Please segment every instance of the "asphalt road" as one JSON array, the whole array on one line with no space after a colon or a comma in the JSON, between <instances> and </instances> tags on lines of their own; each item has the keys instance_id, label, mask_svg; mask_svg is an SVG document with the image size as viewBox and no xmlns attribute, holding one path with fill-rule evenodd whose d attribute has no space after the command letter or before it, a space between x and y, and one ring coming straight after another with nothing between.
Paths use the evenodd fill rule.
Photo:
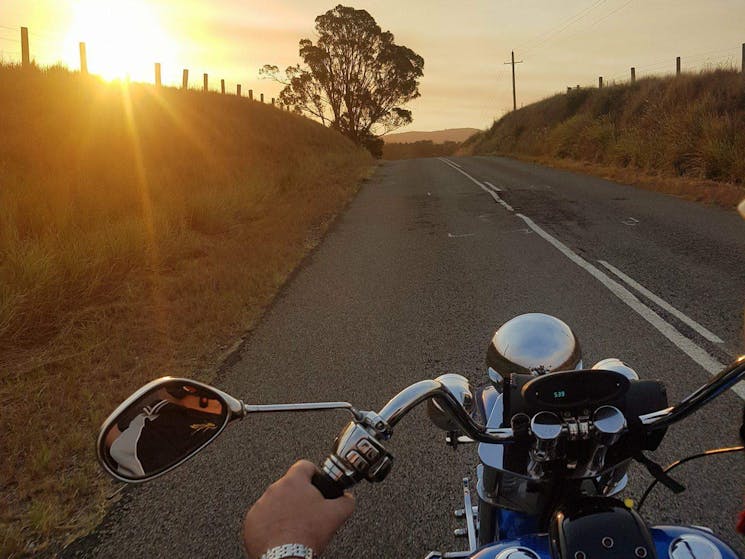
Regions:
<instances>
[{"instance_id":1,"label":"asphalt road","mask_svg":"<svg viewBox=\"0 0 745 559\"><path fill-rule=\"evenodd\" d=\"M573 327L582 342L586 364L615 355L635 367L642 377L665 380L672 401L682 398L708 379L707 364L726 361L743 350L742 321L745 290L745 223L736 214L597 179L497 157L451 158L461 169L436 158L384 163L286 288L249 339L239 361L218 380L219 387L252 403L345 399L367 409L376 409L407 384L449 372L463 373L474 382L484 382L484 356L490 336L499 325L519 313L538 311L557 315ZM119 558L146 557L242 557L239 534L243 511L295 460L305 456L320 463L346 418L340 413L250 416L177 472L129 491L93 534L69 548L66 556ZM424 557L430 549L462 549L465 544L450 535L458 525L451 512L461 505L460 478L475 473L475 447L446 448L442 434L418 411L398 426L392 445L396 458L393 472L383 484L357 488L357 512L326 553L326 558ZM732 528L745 491L745 460L741 454L693 462L676 472L689 491L678 497L658 488L643 513L653 523L707 524L745 554L745 547ZM711 447L735 444L743 401L731 391L671 430L655 458L662 463ZM666 308L639 293L606 265L639 283L670 306ZM639 497L649 478L635 466L627 495ZM635 306L604 278L611 278L643 304ZM709 332L722 341L707 340L701 332Z\"/></svg>"}]
</instances>

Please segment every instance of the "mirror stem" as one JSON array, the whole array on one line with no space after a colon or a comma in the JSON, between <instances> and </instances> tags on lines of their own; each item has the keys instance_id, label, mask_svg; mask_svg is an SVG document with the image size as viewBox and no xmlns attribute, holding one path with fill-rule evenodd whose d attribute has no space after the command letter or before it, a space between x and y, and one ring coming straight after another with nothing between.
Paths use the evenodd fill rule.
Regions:
<instances>
[{"instance_id":1,"label":"mirror stem","mask_svg":"<svg viewBox=\"0 0 745 559\"><path fill-rule=\"evenodd\" d=\"M244 410L246 414L253 413L293 412L312 411L341 410L349 411L356 419L361 419L362 415L349 402L318 402L314 403L273 404L257 405L244 404Z\"/></svg>"}]
</instances>

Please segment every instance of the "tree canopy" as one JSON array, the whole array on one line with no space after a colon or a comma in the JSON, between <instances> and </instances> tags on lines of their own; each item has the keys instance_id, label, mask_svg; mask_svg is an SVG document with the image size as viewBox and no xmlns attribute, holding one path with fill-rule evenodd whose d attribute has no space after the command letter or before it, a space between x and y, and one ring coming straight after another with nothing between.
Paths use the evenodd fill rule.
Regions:
<instances>
[{"instance_id":1,"label":"tree canopy","mask_svg":"<svg viewBox=\"0 0 745 559\"><path fill-rule=\"evenodd\" d=\"M280 103L336 129L379 156L382 150L382 141L379 136L412 122L412 112L402 106L420 96L418 88L424 65L423 58L407 47L395 44L393 34L388 31L384 32L367 11L339 5L314 19L318 36L315 43L309 39L302 39L299 44L299 54L303 62L287 68L282 77L277 66L265 65L259 73L285 85L279 96Z\"/></svg>"}]
</instances>

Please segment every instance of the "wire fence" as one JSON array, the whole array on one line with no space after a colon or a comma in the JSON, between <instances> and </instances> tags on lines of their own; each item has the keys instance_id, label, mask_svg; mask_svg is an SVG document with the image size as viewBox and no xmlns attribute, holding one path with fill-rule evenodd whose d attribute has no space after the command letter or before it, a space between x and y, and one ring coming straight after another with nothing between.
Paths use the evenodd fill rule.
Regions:
<instances>
[{"instance_id":1,"label":"wire fence","mask_svg":"<svg viewBox=\"0 0 745 559\"><path fill-rule=\"evenodd\" d=\"M56 49L68 40L60 35L55 35L49 32L32 31L27 27L12 27L0 24L0 63L27 66L37 65L52 66L65 66L60 60L47 59L40 62L34 55L31 48L31 43L42 43L49 50ZM219 79L220 89L211 89L211 83L219 83L210 81L209 73L203 73L201 77L201 88L198 83L196 87L189 81L190 73L189 68L183 68L181 72L182 77L180 87L184 89L199 89L203 91L218 91L223 94L229 94L226 79ZM263 92L258 92L255 99L253 89L244 90L241 83L236 83L234 94L241 97L245 94L249 100L254 100L264 103L266 98ZM88 74L87 52L87 46L85 42L78 43L79 63L77 70L84 74ZM162 78L162 63L154 62L152 68L152 83L159 87L164 85ZM290 106L281 106L277 98L272 97L269 102L273 105L290 110ZM128 75L123 79L130 80Z\"/></svg>"},{"instance_id":2,"label":"wire fence","mask_svg":"<svg viewBox=\"0 0 745 559\"><path fill-rule=\"evenodd\" d=\"M598 76L597 86L602 87L636 80L645 77L715 69L719 68L736 69L739 47L733 47L701 52L686 53L673 59L669 57L654 59L637 66L630 67L625 71L608 76ZM33 31L26 27L12 27L0 24L0 62L25 65L35 62L29 46L31 39L53 49L66 40L61 35L46 31ZM591 6L564 20L553 28L524 44L525 55L534 54L566 30L588 16L595 10L604 6L608 0L597 0ZM79 70L87 74L87 52L85 43L79 43L80 61ZM162 65L156 61L153 65L153 83L158 86L162 85ZM607 19L630 4L632 0L628 1L592 22L592 26ZM181 88L186 89L192 88L189 79L189 68L183 68L182 73ZM205 91L210 91L209 73L202 73L201 89ZM741 70L745 75L745 42L741 47ZM498 83L504 83L502 78L508 74L503 65L497 73ZM228 93L225 79L220 79L220 92L224 94ZM235 94L243 97L242 85L237 83L235 87ZM254 90L249 88L246 92L249 99L254 99ZM264 102L264 93L259 93L256 100ZM592 87L596 84L586 82L581 87ZM567 87L567 91L581 86L572 84ZM275 98L271 98L271 105L279 104Z\"/></svg>"}]
</instances>

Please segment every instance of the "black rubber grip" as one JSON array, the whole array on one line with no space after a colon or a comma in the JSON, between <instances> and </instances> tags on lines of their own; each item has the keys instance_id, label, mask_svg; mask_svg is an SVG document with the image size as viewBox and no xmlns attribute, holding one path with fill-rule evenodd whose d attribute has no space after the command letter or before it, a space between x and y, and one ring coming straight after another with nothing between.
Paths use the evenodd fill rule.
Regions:
<instances>
[{"instance_id":1,"label":"black rubber grip","mask_svg":"<svg viewBox=\"0 0 745 559\"><path fill-rule=\"evenodd\" d=\"M344 487L340 484L330 478L325 474L321 472L315 472L312 477L311 482L321 493L326 499L335 499L341 497L344 493Z\"/></svg>"}]
</instances>

